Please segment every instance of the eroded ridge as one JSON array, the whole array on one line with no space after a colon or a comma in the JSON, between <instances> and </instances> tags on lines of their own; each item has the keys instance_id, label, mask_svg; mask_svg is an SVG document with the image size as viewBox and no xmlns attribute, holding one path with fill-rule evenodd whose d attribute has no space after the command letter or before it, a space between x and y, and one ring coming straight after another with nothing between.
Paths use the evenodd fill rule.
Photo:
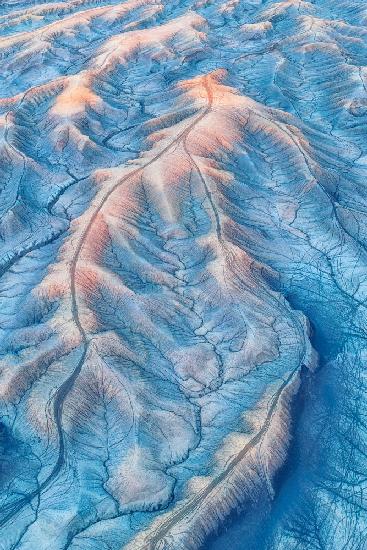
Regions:
<instances>
[{"instance_id":1,"label":"eroded ridge","mask_svg":"<svg viewBox=\"0 0 367 550\"><path fill-rule=\"evenodd\" d=\"M6 523L26 505L30 503L34 498L40 498L42 493L58 475L65 462L65 441L62 424L62 416L64 403L72 389L80 373L87 355L90 340L79 313L77 282L78 263L83 249L88 242L88 238L104 207L112 194L118 190L120 186L143 175L145 169L160 159L175 146L179 145L181 141L186 141L192 129L210 112L212 105L212 94L207 77L203 77L203 87L207 94L208 104L201 114L170 143L144 164L128 173L123 177L107 191L92 209L92 213L86 227L78 238L75 252L71 259L69 272L72 319L79 333L81 342L81 356L70 375L57 390L53 399L53 414L58 436L58 456L56 464L47 478L40 483L36 490L10 505L8 509L5 505L2 511L6 513L1 521L2 526Z\"/></svg>"},{"instance_id":2,"label":"eroded ridge","mask_svg":"<svg viewBox=\"0 0 367 550\"><path fill-rule=\"evenodd\" d=\"M0 210L0 546L6 550L197 549L201 548L352 549L365 547L364 460L365 235L366 9L358 0L305 2L297 0L256 2L241 1L75 0L52 2L13 0L0 7ZM238 523L228 523L231 511L242 510Z\"/></svg>"}]
</instances>

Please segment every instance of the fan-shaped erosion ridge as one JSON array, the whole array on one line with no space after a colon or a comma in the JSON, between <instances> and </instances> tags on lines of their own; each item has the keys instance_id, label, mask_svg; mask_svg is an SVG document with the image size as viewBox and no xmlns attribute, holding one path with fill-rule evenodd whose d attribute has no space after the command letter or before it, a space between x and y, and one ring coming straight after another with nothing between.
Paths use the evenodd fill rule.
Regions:
<instances>
[{"instance_id":1,"label":"fan-shaped erosion ridge","mask_svg":"<svg viewBox=\"0 0 367 550\"><path fill-rule=\"evenodd\" d=\"M205 2L144 0L79 0L32 3L15 0L0 7L0 209L0 531L3 550L39 550L252 548L363 549L365 543L364 470L364 385L366 261L365 213L366 8L356 0L334 3L328 1ZM293 417L304 377L309 387L302 414ZM227 521L234 510L242 510L236 524ZM291 474L273 480L282 468Z\"/></svg>"}]
</instances>

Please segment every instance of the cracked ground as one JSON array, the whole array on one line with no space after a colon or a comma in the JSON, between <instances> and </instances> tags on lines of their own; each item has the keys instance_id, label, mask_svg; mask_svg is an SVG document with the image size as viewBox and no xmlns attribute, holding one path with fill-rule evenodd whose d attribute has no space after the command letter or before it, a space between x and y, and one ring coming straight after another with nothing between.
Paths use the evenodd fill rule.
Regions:
<instances>
[{"instance_id":1,"label":"cracked ground","mask_svg":"<svg viewBox=\"0 0 367 550\"><path fill-rule=\"evenodd\" d=\"M367 331L367 6L364 0L59 0L9 0L0 2L0 550L367 550Z\"/></svg>"}]
</instances>

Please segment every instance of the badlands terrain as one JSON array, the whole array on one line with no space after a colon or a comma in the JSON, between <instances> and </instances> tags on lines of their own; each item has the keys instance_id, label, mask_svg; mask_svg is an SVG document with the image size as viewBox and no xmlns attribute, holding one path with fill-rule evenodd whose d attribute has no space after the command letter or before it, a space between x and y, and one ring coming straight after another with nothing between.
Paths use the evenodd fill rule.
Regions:
<instances>
[{"instance_id":1,"label":"badlands terrain","mask_svg":"<svg viewBox=\"0 0 367 550\"><path fill-rule=\"evenodd\" d=\"M365 0L64 0L2 0L0 10L0 550L367 550L367 139L367 5Z\"/></svg>"}]
</instances>

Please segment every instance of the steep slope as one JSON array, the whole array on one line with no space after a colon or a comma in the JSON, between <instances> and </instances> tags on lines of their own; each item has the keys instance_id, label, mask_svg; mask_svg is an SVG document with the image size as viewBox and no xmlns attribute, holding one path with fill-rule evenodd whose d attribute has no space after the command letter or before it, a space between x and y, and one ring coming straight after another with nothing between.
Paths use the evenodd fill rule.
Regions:
<instances>
[{"instance_id":1,"label":"steep slope","mask_svg":"<svg viewBox=\"0 0 367 550\"><path fill-rule=\"evenodd\" d=\"M183 549L204 547L271 548L364 548L365 541L364 481L364 375L366 266L365 119L367 114L365 66L367 12L360 1L339 2L336 15L331 1L231 2L73 0L61 2L10 2L0 8L1 117L0 260L0 427L1 547L7 550L158 548ZM279 488L273 480L287 459L291 434L298 428L299 463L291 481ZM247 526L239 542L231 538L208 538L239 507ZM291 421L302 378L307 378L315 391L298 423ZM258 510L258 520L248 521L251 510ZM336 392L330 406L327 387ZM310 441L313 453L304 456Z\"/></svg>"}]
</instances>

